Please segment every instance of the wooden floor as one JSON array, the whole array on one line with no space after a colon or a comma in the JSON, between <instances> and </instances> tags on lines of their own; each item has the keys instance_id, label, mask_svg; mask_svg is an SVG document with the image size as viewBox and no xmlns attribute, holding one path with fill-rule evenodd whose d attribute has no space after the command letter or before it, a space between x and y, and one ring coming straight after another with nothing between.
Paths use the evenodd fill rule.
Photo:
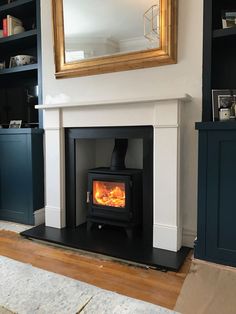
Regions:
<instances>
[{"instance_id":1,"label":"wooden floor","mask_svg":"<svg viewBox=\"0 0 236 314\"><path fill-rule=\"evenodd\" d=\"M184 280L188 272L191 262L190 255L186 260L182 268L178 273L170 272L166 273L151 269L147 269L136 266L131 266L125 263L114 261L98 256L93 256L76 251L55 247L25 239L15 233L7 231L0 231L0 255L8 257L22 262L29 263L37 267L60 274L91 284L101 288L113 291L128 296L156 304L172 309L175 304Z\"/></svg>"}]
</instances>

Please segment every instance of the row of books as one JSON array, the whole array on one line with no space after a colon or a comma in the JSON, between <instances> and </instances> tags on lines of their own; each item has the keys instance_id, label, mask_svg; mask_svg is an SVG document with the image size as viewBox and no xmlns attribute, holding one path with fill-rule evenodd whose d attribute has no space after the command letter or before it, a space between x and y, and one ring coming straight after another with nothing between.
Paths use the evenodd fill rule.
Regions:
<instances>
[{"instance_id":1,"label":"row of books","mask_svg":"<svg viewBox=\"0 0 236 314\"><path fill-rule=\"evenodd\" d=\"M17 26L22 26L22 21L19 19L10 15L7 15L7 17L3 19L3 37L5 37L10 36L14 34L14 28Z\"/></svg>"}]
</instances>

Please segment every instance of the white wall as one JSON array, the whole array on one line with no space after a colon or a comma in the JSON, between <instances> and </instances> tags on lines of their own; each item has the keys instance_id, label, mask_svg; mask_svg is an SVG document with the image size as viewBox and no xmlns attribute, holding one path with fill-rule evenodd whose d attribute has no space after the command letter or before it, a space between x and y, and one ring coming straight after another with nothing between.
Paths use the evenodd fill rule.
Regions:
<instances>
[{"instance_id":1,"label":"white wall","mask_svg":"<svg viewBox=\"0 0 236 314\"><path fill-rule=\"evenodd\" d=\"M42 21L43 83L44 99L47 94L53 95L64 93L70 96L72 102L81 101L90 101L120 99L140 98L155 96L155 97L176 96L176 94L189 93L193 98L193 102L185 105L184 112L184 124L186 128L183 140L182 163L182 170L183 180L180 188L182 197L181 209L183 213L184 242L192 239L196 231L197 183L197 133L194 128L194 122L200 120L201 116L201 101L202 52L203 0L179 0L178 52L178 63L174 65L107 74L69 79L55 80L54 72L53 36L52 29L51 0L41 0Z\"/></svg>"}]
</instances>

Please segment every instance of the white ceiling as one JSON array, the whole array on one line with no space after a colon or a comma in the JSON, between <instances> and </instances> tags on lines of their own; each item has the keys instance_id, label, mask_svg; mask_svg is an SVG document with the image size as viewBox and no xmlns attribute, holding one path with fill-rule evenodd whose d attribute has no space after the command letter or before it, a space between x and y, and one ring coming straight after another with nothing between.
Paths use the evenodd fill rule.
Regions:
<instances>
[{"instance_id":1,"label":"white ceiling","mask_svg":"<svg viewBox=\"0 0 236 314\"><path fill-rule=\"evenodd\" d=\"M100 37L111 38L115 40L119 40L143 36L143 13L153 5L158 3L159 0L63 0L64 10L65 37Z\"/></svg>"}]
</instances>

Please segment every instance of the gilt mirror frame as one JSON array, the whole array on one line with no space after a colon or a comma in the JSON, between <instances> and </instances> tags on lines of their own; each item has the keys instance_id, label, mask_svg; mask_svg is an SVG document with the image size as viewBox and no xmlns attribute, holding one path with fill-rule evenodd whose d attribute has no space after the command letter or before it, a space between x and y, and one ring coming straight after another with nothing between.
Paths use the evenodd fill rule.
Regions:
<instances>
[{"instance_id":1,"label":"gilt mirror frame","mask_svg":"<svg viewBox=\"0 0 236 314\"><path fill-rule=\"evenodd\" d=\"M177 0L160 0L160 47L158 48L125 53L114 55L98 57L81 61L66 63L65 60L65 45L64 28L63 5L63 0L52 0L53 25L54 33L54 45L55 67L56 70L55 74L56 78L65 78L99 74L112 72L125 71L135 69L160 66L174 64L177 62Z\"/></svg>"}]
</instances>

